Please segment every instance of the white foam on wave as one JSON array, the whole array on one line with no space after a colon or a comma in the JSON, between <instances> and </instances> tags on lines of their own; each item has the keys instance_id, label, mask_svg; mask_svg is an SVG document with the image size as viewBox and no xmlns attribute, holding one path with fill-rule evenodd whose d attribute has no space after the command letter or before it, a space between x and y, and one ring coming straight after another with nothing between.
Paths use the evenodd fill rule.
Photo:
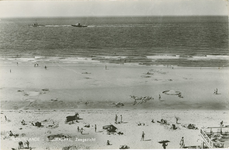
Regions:
<instances>
[{"instance_id":1,"label":"white foam on wave","mask_svg":"<svg viewBox=\"0 0 229 150\"><path fill-rule=\"evenodd\" d=\"M8 58L8 60L18 60L16 61L24 62L35 61L35 58L15 58L17 59L13 58L13 59Z\"/></svg>"},{"instance_id":2,"label":"white foam on wave","mask_svg":"<svg viewBox=\"0 0 229 150\"><path fill-rule=\"evenodd\" d=\"M128 57L124 56L99 56L100 58L111 59L124 59Z\"/></svg>"},{"instance_id":3,"label":"white foam on wave","mask_svg":"<svg viewBox=\"0 0 229 150\"><path fill-rule=\"evenodd\" d=\"M58 57L60 58L56 58L55 60L54 59L50 59L50 61L59 61L57 62L66 63L100 63L100 61L96 60L92 60L92 58L86 57Z\"/></svg>"},{"instance_id":4,"label":"white foam on wave","mask_svg":"<svg viewBox=\"0 0 229 150\"><path fill-rule=\"evenodd\" d=\"M33 56L35 57L23 58L24 57L20 58L6 58L0 57L1 62L2 61L6 61L15 62L15 61L20 62L33 62L31 63L40 62L53 62L70 63L98 63L101 61L97 60L92 60L92 58L90 57L55 57L39 56Z\"/></svg>"},{"instance_id":5,"label":"white foam on wave","mask_svg":"<svg viewBox=\"0 0 229 150\"><path fill-rule=\"evenodd\" d=\"M179 59L180 57L180 55L156 55L154 56L145 56L149 59L154 59L152 60L157 59Z\"/></svg>"},{"instance_id":6,"label":"white foam on wave","mask_svg":"<svg viewBox=\"0 0 229 150\"><path fill-rule=\"evenodd\" d=\"M213 59L218 60L229 60L229 56L223 55L207 55L205 56L194 56L190 58L187 59L190 60L215 60Z\"/></svg>"}]
</instances>

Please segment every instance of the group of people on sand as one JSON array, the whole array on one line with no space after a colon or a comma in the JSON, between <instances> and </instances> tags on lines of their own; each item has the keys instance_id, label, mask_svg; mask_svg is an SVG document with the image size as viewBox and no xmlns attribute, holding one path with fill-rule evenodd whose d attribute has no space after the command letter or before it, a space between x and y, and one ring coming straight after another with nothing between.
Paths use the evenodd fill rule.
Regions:
<instances>
[{"instance_id":1,"label":"group of people on sand","mask_svg":"<svg viewBox=\"0 0 229 150\"><path fill-rule=\"evenodd\" d=\"M78 125L77 127L77 131L81 133L83 136L83 130L85 129L81 128L81 130Z\"/></svg>"},{"instance_id":2,"label":"group of people on sand","mask_svg":"<svg viewBox=\"0 0 229 150\"><path fill-rule=\"evenodd\" d=\"M163 149L166 149L167 145L168 147L168 142L170 141L167 140L165 141L158 142L162 144ZM184 137L182 137L179 144L180 144L180 148L184 148L185 146ZM144 141L145 137L145 132L143 131L142 130L141 141Z\"/></svg>"},{"instance_id":3,"label":"group of people on sand","mask_svg":"<svg viewBox=\"0 0 229 150\"><path fill-rule=\"evenodd\" d=\"M40 64L36 63L35 62L34 67L39 67L39 65ZM46 69L47 69L47 66L43 67Z\"/></svg>"},{"instance_id":4,"label":"group of people on sand","mask_svg":"<svg viewBox=\"0 0 229 150\"><path fill-rule=\"evenodd\" d=\"M28 140L24 142L24 145L23 145L23 142L21 141L18 142L18 149L32 149L31 147L29 147L29 144L30 144ZM24 145L25 145L25 146Z\"/></svg>"},{"instance_id":5,"label":"group of people on sand","mask_svg":"<svg viewBox=\"0 0 229 150\"><path fill-rule=\"evenodd\" d=\"M185 146L184 137L182 137L179 144L180 144L180 148L183 149ZM165 150L168 145L168 142L170 141L164 141L160 142L162 143L163 150L164 148Z\"/></svg>"},{"instance_id":6,"label":"group of people on sand","mask_svg":"<svg viewBox=\"0 0 229 150\"><path fill-rule=\"evenodd\" d=\"M39 65L40 64L36 63L35 62L34 67L39 67Z\"/></svg>"}]
</instances>

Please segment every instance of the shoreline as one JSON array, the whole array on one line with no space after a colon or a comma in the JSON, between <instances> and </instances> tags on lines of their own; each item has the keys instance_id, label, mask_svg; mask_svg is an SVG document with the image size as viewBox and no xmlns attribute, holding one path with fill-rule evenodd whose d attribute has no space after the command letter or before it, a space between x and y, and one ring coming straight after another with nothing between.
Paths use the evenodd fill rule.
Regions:
<instances>
[{"instance_id":1,"label":"shoreline","mask_svg":"<svg viewBox=\"0 0 229 150\"><path fill-rule=\"evenodd\" d=\"M169 55L162 55L158 54L160 55L144 56L90 56L86 57L74 56L65 56L61 57L57 56L33 56L23 57L19 56L13 57L0 57L0 66L3 66L10 65L13 63L19 63L25 65L27 65L27 63L46 63L50 65L52 65L56 63L59 63L71 66L71 65L80 64L110 64L129 65L152 66L167 66L174 67L172 66L179 67L229 67L229 56L227 55L213 55L191 56Z\"/></svg>"}]
</instances>

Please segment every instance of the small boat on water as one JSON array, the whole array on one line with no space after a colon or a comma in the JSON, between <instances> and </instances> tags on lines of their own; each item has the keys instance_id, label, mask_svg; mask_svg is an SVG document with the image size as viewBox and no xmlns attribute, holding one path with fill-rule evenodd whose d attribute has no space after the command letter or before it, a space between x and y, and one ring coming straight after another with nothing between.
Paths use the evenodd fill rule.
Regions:
<instances>
[{"instance_id":1,"label":"small boat on water","mask_svg":"<svg viewBox=\"0 0 229 150\"><path fill-rule=\"evenodd\" d=\"M40 27L45 25L41 25L37 23L35 23L30 26L32 27Z\"/></svg>"},{"instance_id":2,"label":"small boat on water","mask_svg":"<svg viewBox=\"0 0 229 150\"><path fill-rule=\"evenodd\" d=\"M70 26L77 27L88 27L85 25L81 25L80 23L76 23L78 24L74 24Z\"/></svg>"},{"instance_id":3,"label":"small boat on water","mask_svg":"<svg viewBox=\"0 0 229 150\"><path fill-rule=\"evenodd\" d=\"M33 27L38 27L40 25L37 23L32 24Z\"/></svg>"}]
</instances>

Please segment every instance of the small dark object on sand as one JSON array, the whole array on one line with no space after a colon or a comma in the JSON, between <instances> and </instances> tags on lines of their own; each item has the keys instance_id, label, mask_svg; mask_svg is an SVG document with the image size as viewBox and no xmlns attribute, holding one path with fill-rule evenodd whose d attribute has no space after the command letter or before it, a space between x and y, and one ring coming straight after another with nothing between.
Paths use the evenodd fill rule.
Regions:
<instances>
[{"instance_id":1,"label":"small dark object on sand","mask_svg":"<svg viewBox=\"0 0 229 150\"><path fill-rule=\"evenodd\" d=\"M116 132L116 128L117 129L114 125L106 125L102 127L104 128L103 129L107 130L109 132Z\"/></svg>"},{"instance_id":2,"label":"small dark object on sand","mask_svg":"<svg viewBox=\"0 0 229 150\"><path fill-rule=\"evenodd\" d=\"M192 129L197 130L199 128L195 126L197 125L193 124L189 124L187 125L181 125L184 127L188 129Z\"/></svg>"},{"instance_id":3,"label":"small dark object on sand","mask_svg":"<svg viewBox=\"0 0 229 150\"><path fill-rule=\"evenodd\" d=\"M90 124L86 125L84 127L90 128Z\"/></svg>"},{"instance_id":4,"label":"small dark object on sand","mask_svg":"<svg viewBox=\"0 0 229 150\"><path fill-rule=\"evenodd\" d=\"M70 136L68 136L61 134L58 134L54 135L50 135L46 137L50 140L54 140L56 138L61 139L70 138Z\"/></svg>"},{"instance_id":5,"label":"small dark object on sand","mask_svg":"<svg viewBox=\"0 0 229 150\"><path fill-rule=\"evenodd\" d=\"M119 149L129 149L130 147L126 145L121 145Z\"/></svg>"},{"instance_id":6,"label":"small dark object on sand","mask_svg":"<svg viewBox=\"0 0 229 150\"><path fill-rule=\"evenodd\" d=\"M42 91L49 91L49 89L42 89Z\"/></svg>"},{"instance_id":7,"label":"small dark object on sand","mask_svg":"<svg viewBox=\"0 0 229 150\"><path fill-rule=\"evenodd\" d=\"M68 147L63 147L62 150L77 150L77 147L75 146L66 146Z\"/></svg>"},{"instance_id":8,"label":"small dark object on sand","mask_svg":"<svg viewBox=\"0 0 229 150\"><path fill-rule=\"evenodd\" d=\"M41 122L37 122L36 121L35 126L39 127L43 127L42 126Z\"/></svg>"},{"instance_id":9,"label":"small dark object on sand","mask_svg":"<svg viewBox=\"0 0 229 150\"><path fill-rule=\"evenodd\" d=\"M123 132L119 132L116 134L120 135L123 135Z\"/></svg>"},{"instance_id":10,"label":"small dark object on sand","mask_svg":"<svg viewBox=\"0 0 229 150\"><path fill-rule=\"evenodd\" d=\"M172 125L171 129L175 130L178 129L175 124L172 124Z\"/></svg>"}]
</instances>

